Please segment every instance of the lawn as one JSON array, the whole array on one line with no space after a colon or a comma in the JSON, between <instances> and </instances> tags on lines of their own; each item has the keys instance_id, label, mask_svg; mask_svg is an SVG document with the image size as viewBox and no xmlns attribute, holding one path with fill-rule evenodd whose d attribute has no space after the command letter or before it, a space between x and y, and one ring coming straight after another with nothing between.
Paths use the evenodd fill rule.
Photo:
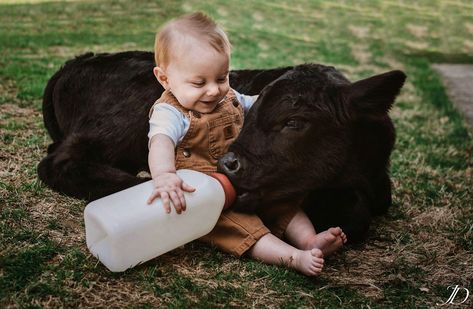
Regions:
<instances>
[{"instance_id":1,"label":"lawn","mask_svg":"<svg viewBox=\"0 0 473 309\"><path fill-rule=\"evenodd\" d=\"M452 106L439 78L429 65L439 62L473 62L473 4L469 1L298 1L291 4L287 1L188 1L9 1L0 2L0 307L231 307L406 308L433 307L446 301L452 292L451 285L467 288L472 294L463 306L473 305L473 140L461 117ZM85 52L112 52L128 50L152 50L155 30L167 19L196 10L203 10L215 18L227 31L234 47L231 68L266 68L312 62L334 65L353 81L393 69L403 69L409 77L391 113L397 129L397 141L392 157L391 173L394 186L394 204L387 215L376 219L365 243L346 248L327 260L323 274L315 278L308 278L281 267L269 266L247 259L239 260L198 243L189 244L124 273L110 273L86 249L82 212L86 202L59 195L37 181L36 165L45 154L50 139L43 125L41 113L42 93L49 77L68 59ZM459 291L457 302L465 296Z\"/></svg>"}]
</instances>

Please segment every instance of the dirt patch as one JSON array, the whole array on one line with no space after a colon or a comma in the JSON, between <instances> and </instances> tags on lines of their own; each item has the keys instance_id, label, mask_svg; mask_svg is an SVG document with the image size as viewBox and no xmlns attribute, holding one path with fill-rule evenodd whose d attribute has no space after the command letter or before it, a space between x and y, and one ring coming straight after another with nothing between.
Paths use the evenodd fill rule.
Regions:
<instances>
[{"instance_id":1,"label":"dirt patch","mask_svg":"<svg viewBox=\"0 0 473 309\"><path fill-rule=\"evenodd\" d=\"M9 99L16 98L15 87L10 82L7 93L3 93L3 99L10 102L0 105L0 136L0 177L1 181L0 194L3 206L13 210L23 210L27 213L28 219L19 222L14 220L5 220L13 230L18 223L21 227L47 234L56 242L64 246L81 245L83 240L82 216L76 211L84 204L80 201L59 195L41 186L36 176L36 166L45 153L47 146L50 141L43 128L41 112L35 109L22 107L18 105L28 105L20 100Z\"/></svg>"},{"instance_id":2,"label":"dirt patch","mask_svg":"<svg viewBox=\"0 0 473 309\"><path fill-rule=\"evenodd\" d=\"M350 25L348 28L351 33L356 37L360 39L367 38L370 34L370 29L369 27L365 27Z\"/></svg>"},{"instance_id":3,"label":"dirt patch","mask_svg":"<svg viewBox=\"0 0 473 309\"><path fill-rule=\"evenodd\" d=\"M456 107L464 117L472 133L473 131L473 89L472 85L473 75L473 65L469 64L436 64L432 66L440 75L447 90L449 97Z\"/></svg>"},{"instance_id":4,"label":"dirt patch","mask_svg":"<svg viewBox=\"0 0 473 309\"><path fill-rule=\"evenodd\" d=\"M356 44L352 45L352 54L355 59L359 64L364 65L370 63L372 56L367 47L363 45L354 45Z\"/></svg>"},{"instance_id":5,"label":"dirt patch","mask_svg":"<svg viewBox=\"0 0 473 309\"><path fill-rule=\"evenodd\" d=\"M427 36L428 34L428 30L427 26L419 25L408 24L406 27L409 33L418 38L423 38Z\"/></svg>"},{"instance_id":6,"label":"dirt patch","mask_svg":"<svg viewBox=\"0 0 473 309\"><path fill-rule=\"evenodd\" d=\"M18 91L18 89L15 83L11 80L0 78L0 104L2 103L18 104L20 101L17 97Z\"/></svg>"}]
</instances>

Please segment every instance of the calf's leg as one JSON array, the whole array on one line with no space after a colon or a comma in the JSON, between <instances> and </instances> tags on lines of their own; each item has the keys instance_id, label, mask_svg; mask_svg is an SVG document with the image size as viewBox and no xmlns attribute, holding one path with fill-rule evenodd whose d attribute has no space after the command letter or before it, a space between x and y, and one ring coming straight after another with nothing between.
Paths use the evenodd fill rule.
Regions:
<instances>
[{"instance_id":1,"label":"calf's leg","mask_svg":"<svg viewBox=\"0 0 473 309\"><path fill-rule=\"evenodd\" d=\"M317 232L326 230L331 227L339 226L346 235L349 243L359 242L365 239L367 235L371 221L371 214L368 208L368 204L364 199L362 195L353 190L333 189L325 189L311 192L304 203L304 209L315 228Z\"/></svg>"},{"instance_id":2,"label":"calf's leg","mask_svg":"<svg viewBox=\"0 0 473 309\"><path fill-rule=\"evenodd\" d=\"M63 141L52 144L48 148L48 155L38 164L38 174L40 179L52 189L70 196L91 201L149 180L149 178L140 178L123 170L112 165L98 155L101 153L99 143L93 141L85 136L72 134Z\"/></svg>"}]
</instances>

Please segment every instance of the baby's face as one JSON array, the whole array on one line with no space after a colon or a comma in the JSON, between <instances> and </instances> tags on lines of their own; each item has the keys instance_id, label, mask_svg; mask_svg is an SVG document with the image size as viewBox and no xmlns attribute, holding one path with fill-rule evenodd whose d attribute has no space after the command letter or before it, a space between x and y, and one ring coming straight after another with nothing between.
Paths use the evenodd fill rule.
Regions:
<instances>
[{"instance_id":1,"label":"baby's face","mask_svg":"<svg viewBox=\"0 0 473 309\"><path fill-rule=\"evenodd\" d=\"M168 83L168 88L178 100L181 105L188 109L197 111L203 113L209 113L213 111L217 105L225 96L229 89L229 55L225 53L220 53L211 47L201 44L191 46L186 50L179 51L171 57L171 62L167 67L165 71Z\"/></svg>"}]
</instances>

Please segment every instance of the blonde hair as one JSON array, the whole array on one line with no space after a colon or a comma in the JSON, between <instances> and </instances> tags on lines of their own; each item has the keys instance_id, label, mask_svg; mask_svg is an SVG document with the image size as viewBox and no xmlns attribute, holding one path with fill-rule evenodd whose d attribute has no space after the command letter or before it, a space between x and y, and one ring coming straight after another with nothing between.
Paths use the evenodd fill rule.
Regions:
<instances>
[{"instance_id":1,"label":"blonde hair","mask_svg":"<svg viewBox=\"0 0 473 309\"><path fill-rule=\"evenodd\" d=\"M208 16L201 12L196 12L172 20L164 25L156 35L154 50L155 52L155 61L157 66L166 67L170 62L172 51L176 46L176 41L188 37L202 39L217 51L223 53L230 55L231 49L231 45L227 36L223 29L219 26Z\"/></svg>"}]
</instances>

